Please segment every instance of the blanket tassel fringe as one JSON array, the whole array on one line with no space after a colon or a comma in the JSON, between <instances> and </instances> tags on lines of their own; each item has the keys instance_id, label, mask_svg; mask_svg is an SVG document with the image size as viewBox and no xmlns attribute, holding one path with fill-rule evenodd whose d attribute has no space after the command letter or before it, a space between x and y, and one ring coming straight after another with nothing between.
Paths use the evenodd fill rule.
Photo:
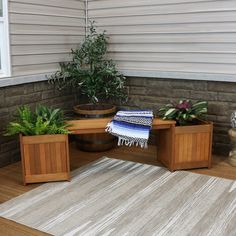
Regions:
<instances>
[{"instance_id":1,"label":"blanket tassel fringe","mask_svg":"<svg viewBox=\"0 0 236 236\"><path fill-rule=\"evenodd\" d=\"M131 147L132 145L139 146L142 148L148 148L148 146L147 142L143 142L134 140L130 140L117 136L118 138L118 146L122 146L123 145ZM112 127L111 129L110 124L109 122L105 130L107 132L112 132Z\"/></svg>"},{"instance_id":2,"label":"blanket tassel fringe","mask_svg":"<svg viewBox=\"0 0 236 236\"><path fill-rule=\"evenodd\" d=\"M123 145L131 147L132 145L139 146L142 148L148 148L148 146L147 142L143 142L131 140L128 140L121 137L118 137L118 146L122 146Z\"/></svg>"}]
</instances>

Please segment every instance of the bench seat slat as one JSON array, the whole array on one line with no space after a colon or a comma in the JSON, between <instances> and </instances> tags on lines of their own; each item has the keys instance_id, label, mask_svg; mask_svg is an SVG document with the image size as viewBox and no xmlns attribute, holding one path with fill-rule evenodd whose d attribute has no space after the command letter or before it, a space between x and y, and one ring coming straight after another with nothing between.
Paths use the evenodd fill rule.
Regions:
<instances>
[{"instance_id":1,"label":"bench seat slat","mask_svg":"<svg viewBox=\"0 0 236 236\"><path fill-rule=\"evenodd\" d=\"M97 119L91 119L75 120L71 120L66 122L71 125L68 129L74 134L78 134L95 133L103 133L105 132L105 128L107 125L112 119L113 118L101 118ZM153 130L160 129L167 129L174 125L175 125L176 122L172 120L163 120L158 118L154 118L152 128Z\"/></svg>"}]
</instances>

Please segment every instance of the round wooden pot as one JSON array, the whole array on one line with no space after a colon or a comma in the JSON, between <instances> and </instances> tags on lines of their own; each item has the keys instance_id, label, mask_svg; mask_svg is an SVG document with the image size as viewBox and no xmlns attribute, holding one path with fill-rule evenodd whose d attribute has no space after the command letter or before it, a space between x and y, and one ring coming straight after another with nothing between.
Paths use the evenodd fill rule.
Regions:
<instances>
[{"instance_id":1,"label":"round wooden pot","mask_svg":"<svg viewBox=\"0 0 236 236\"><path fill-rule=\"evenodd\" d=\"M76 135L75 137L77 145L77 147L81 150L90 152L94 152L105 151L111 149L116 146L117 142L117 138L111 135L106 133L102 134L88 134ZM77 115L79 119L92 119L99 118L112 117L115 115L116 111L116 107L112 105L106 104L101 104L97 105L91 104L82 104L74 107L74 111Z\"/></svg>"}]
</instances>

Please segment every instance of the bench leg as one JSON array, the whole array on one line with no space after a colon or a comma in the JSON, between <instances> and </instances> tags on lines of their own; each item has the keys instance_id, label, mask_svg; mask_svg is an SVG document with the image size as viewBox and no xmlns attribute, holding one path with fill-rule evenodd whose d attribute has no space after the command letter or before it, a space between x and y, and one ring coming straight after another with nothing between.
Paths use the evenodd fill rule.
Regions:
<instances>
[{"instance_id":1,"label":"bench leg","mask_svg":"<svg viewBox=\"0 0 236 236\"><path fill-rule=\"evenodd\" d=\"M161 162L164 165L171 171L173 171L175 170L174 165L174 126L172 126L168 129L158 130L157 135L157 160Z\"/></svg>"}]
</instances>

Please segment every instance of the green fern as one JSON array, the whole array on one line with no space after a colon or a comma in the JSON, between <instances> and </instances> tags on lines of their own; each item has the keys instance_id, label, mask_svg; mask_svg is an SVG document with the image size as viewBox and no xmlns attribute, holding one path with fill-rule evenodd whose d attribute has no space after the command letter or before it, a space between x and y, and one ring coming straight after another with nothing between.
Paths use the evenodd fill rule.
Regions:
<instances>
[{"instance_id":1,"label":"green fern","mask_svg":"<svg viewBox=\"0 0 236 236\"><path fill-rule=\"evenodd\" d=\"M22 106L17 109L17 113L14 122L10 122L7 128L6 134L4 135L9 136L21 133L21 134L29 136L35 135L56 134L67 134L69 133L68 129L67 129L69 125L65 123L63 111L60 109L54 109L46 107L47 106L38 105L33 113L28 106Z\"/></svg>"}]
</instances>

